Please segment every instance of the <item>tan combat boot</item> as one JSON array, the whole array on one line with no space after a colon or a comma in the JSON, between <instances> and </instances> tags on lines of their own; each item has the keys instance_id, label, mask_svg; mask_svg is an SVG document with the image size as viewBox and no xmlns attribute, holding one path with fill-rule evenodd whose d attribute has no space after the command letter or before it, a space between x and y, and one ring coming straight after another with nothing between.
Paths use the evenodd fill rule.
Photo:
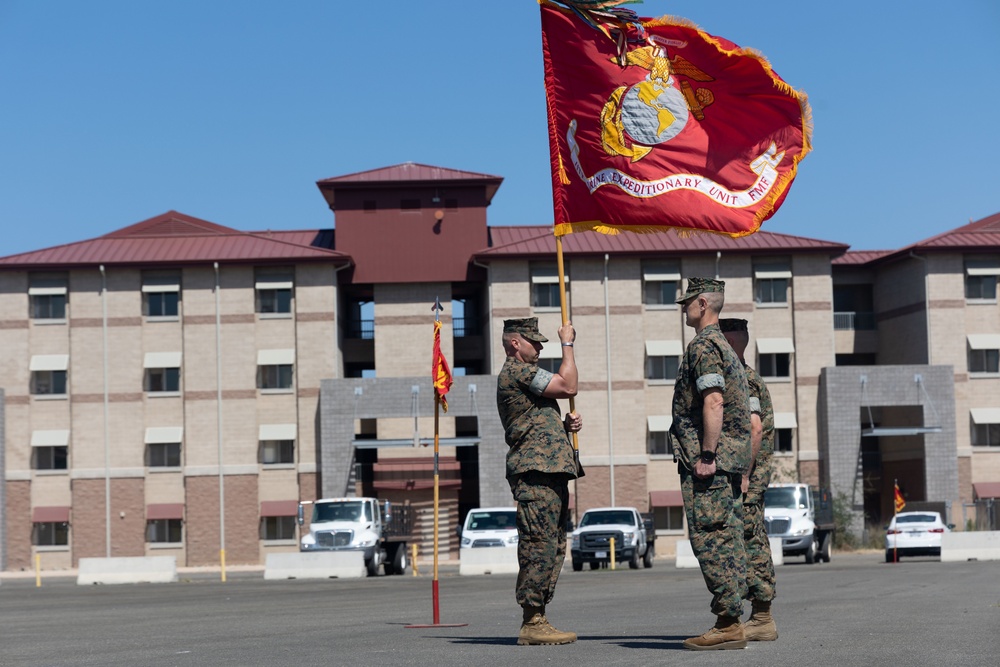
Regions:
<instances>
[{"instance_id":1,"label":"tan combat boot","mask_svg":"<svg viewBox=\"0 0 1000 667\"><path fill-rule=\"evenodd\" d=\"M726 616L719 616L714 627L701 636L688 639L683 642L683 647L690 650L725 650L746 648L747 644L743 625L738 617Z\"/></svg>"},{"instance_id":2,"label":"tan combat boot","mask_svg":"<svg viewBox=\"0 0 1000 667\"><path fill-rule=\"evenodd\" d=\"M571 643L577 641L577 634L570 632L563 632L556 629L549 623L544 614L544 607L538 607L524 606L523 611L523 621L517 642L518 645L554 645Z\"/></svg>"},{"instance_id":3,"label":"tan combat boot","mask_svg":"<svg viewBox=\"0 0 1000 667\"><path fill-rule=\"evenodd\" d=\"M745 636L748 641L773 641L777 639L778 635L777 628L770 611L771 605L771 601L765 602L752 600L752 615L745 625Z\"/></svg>"}]
</instances>

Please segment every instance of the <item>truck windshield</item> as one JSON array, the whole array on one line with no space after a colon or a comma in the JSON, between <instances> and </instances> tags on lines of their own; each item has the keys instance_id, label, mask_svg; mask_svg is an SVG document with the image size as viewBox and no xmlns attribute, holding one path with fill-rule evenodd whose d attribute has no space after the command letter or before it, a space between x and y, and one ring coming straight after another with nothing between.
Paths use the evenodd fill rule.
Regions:
<instances>
[{"instance_id":1,"label":"truck windshield","mask_svg":"<svg viewBox=\"0 0 1000 667\"><path fill-rule=\"evenodd\" d=\"M585 513L580 523L580 527L617 524L634 525L634 521L633 514L628 511L604 511L594 512L590 511Z\"/></svg>"},{"instance_id":2,"label":"truck windshield","mask_svg":"<svg viewBox=\"0 0 1000 667\"><path fill-rule=\"evenodd\" d=\"M347 502L325 503L317 503L314 507L312 522L317 523L336 521L357 521L361 520L363 513L363 502L359 501L345 501ZM369 515L368 520L372 520Z\"/></svg>"},{"instance_id":3,"label":"truck windshield","mask_svg":"<svg viewBox=\"0 0 1000 667\"><path fill-rule=\"evenodd\" d=\"M805 499L800 497L800 493L799 489L792 487L778 487L776 488L768 488L765 492L764 501L765 507L770 508L793 509L806 509Z\"/></svg>"}]
</instances>

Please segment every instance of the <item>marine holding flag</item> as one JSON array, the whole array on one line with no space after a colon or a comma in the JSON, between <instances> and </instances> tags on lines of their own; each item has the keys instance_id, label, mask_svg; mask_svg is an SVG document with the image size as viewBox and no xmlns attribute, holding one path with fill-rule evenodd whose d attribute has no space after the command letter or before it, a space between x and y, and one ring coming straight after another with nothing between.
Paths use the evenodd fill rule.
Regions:
<instances>
[{"instance_id":1,"label":"marine holding flag","mask_svg":"<svg viewBox=\"0 0 1000 667\"><path fill-rule=\"evenodd\" d=\"M546 618L546 606L552 600L566 551L566 525L569 518L568 482L579 474L575 454L567 433L581 430L582 417L573 412L561 419L557 399L575 397L578 387L578 375L574 353L575 330L569 321L557 330L562 347L562 361L557 374L538 367L539 354L548 339L539 332L536 317L505 320L502 339L506 360L498 376L497 405L509 449L506 462L506 476L517 504L518 554L519 571L515 592L517 602L522 608L523 616L517 644L522 645L565 644L577 641L576 633L556 630Z\"/></svg>"},{"instance_id":2,"label":"marine holding flag","mask_svg":"<svg viewBox=\"0 0 1000 667\"><path fill-rule=\"evenodd\" d=\"M810 149L810 113L806 96L783 81L761 54L704 32L683 18L642 19L625 9L606 9L622 2L540 1L554 196L555 235L587 230L613 234L621 230L640 232L697 229L736 237L754 233L780 206L795 176L798 164Z\"/></svg>"}]
</instances>

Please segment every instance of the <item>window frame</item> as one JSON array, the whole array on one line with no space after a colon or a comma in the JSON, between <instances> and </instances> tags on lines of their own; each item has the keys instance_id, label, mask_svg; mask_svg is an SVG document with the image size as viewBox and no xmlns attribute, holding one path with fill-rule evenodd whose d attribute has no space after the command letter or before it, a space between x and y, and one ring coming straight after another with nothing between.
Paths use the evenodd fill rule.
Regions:
<instances>
[{"instance_id":1,"label":"window frame","mask_svg":"<svg viewBox=\"0 0 1000 667\"><path fill-rule=\"evenodd\" d=\"M680 355L646 355L644 365L644 377L647 382L651 382L671 384L676 382L680 361ZM673 364L673 373L672 378L670 375L671 365L671 359ZM656 374L659 369L663 372L660 374ZM658 369L657 366L663 366Z\"/></svg>"},{"instance_id":2,"label":"window frame","mask_svg":"<svg viewBox=\"0 0 1000 667\"><path fill-rule=\"evenodd\" d=\"M168 367L144 368L144 390L147 394L156 395L175 395L180 393L181 389L181 367ZM161 385L165 388L158 389L154 389L154 378L160 378ZM171 380L176 382L176 388L170 388ZM168 371L175 371L175 374L168 374Z\"/></svg>"},{"instance_id":3,"label":"window frame","mask_svg":"<svg viewBox=\"0 0 1000 667\"><path fill-rule=\"evenodd\" d=\"M672 456L673 452L670 446L669 435L669 431L656 431L647 429L647 454L651 456ZM663 451L655 451L660 448L660 440L662 440L662 447Z\"/></svg>"},{"instance_id":4,"label":"window frame","mask_svg":"<svg viewBox=\"0 0 1000 667\"><path fill-rule=\"evenodd\" d=\"M1000 349L992 348L973 348L969 347L967 359L968 369L970 376L994 376L1000 374ZM981 362L974 364L974 361Z\"/></svg>"},{"instance_id":5,"label":"window frame","mask_svg":"<svg viewBox=\"0 0 1000 667\"><path fill-rule=\"evenodd\" d=\"M178 519L147 519L146 524L145 542L150 545L171 545L178 546L183 544L183 519ZM169 539L176 536L179 539Z\"/></svg>"},{"instance_id":6,"label":"window frame","mask_svg":"<svg viewBox=\"0 0 1000 667\"><path fill-rule=\"evenodd\" d=\"M153 291L143 292L143 316L149 320L158 321L173 321L179 318L181 297L179 289L176 291L168 290L166 291ZM153 313L153 301L159 301L159 312ZM174 297L171 304L170 297Z\"/></svg>"},{"instance_id":7,"label":"window frame","mask_svg":"<svg viewBox=\"0 0 1000 667\"><path fill-rule=\"evenodd\" d=\"M69 449L68 445L40 445L32 447L31 460L32 470L39 471L67 471L69 468ZM44 451L45 456L44 461L41 455Z\"/></svg>"},{"instance_id":8,"label":"window frame","mask_svg":"<svg viewBox=\"0 0 1000 667\"><path fill-rule=\"evenodd\" d=\"M977 423L973 421L970 436L971 446L979 448L1000 448L1000 423ZM980 429L984 429L986 442L984 444L980 435Z\"/></svg>"},{"instance_id":9,"label":"window frame","mask_svg":"<svg viewBox=\"0 0 1000 667\"><path fill-rule=\"evenodd\" d=\"M32 545L38 547L69 547L69 531L70 527L68 522L33 522L31 541Z\"/></svg>"},{"instance_id":10,"label":"window frame","mask_svg":"<svg viewBox=\"0 0 1000 667\"><path fill-rule=\"evenodd\" d=\"M259 539L266 542L289 541L294 541L296 538L296 517L292 516L260 516L259 535Z\"/></svg>"},{"instance_id":11,"label":"window frame","mask_svg":"<svg viewBox=\"0 0 1000 667\"><path fill-rule=\"evenodd\" d=\"M146 467L156 469L177 469L183 466L182 456L183 450L181 442L153 442L146 444ZM164 453L161 455L154 455L154 451L159 452L161 449ZM157 462L162 456L163 463ZM176 463L169 462L175 457ZM176 452L171 451L176 448Z\"/></svg>"},{"instance_id":12,"label":"window frame","mask_svg":"<svg viewBox=\"0 0 1000 667\"><path fill-rule=\"evenodd\" d=\"M259 364L257 368L257 389L261 391L270 392L285 392L293 390L295 381L294 374L294 364ZM287 373L287 387L281 383L285 378L285 373Z\"/></svg>"},{"instance_id":13,"label":"window frame","mask_svg":"<svg viewBox=\"0 0 1000 667\"><path fill-rule=\"evenodd\" d=\"M54 322L66 321L67 317L67 312L69 301L67 292L60 294L36 294L30 295L31 300L30 305L30 319L34 320ZM52 315L53 306L51 302L56 298L61 299L61 315ZM49 314L40 314L40 305L43 303L47 304L45 311Z\"/></svg>"},{"instance_id":14,"label":"window frame","mask_svg":"<svg viewBox=\"0 0 1000 667\"><path fill-rule=\"evenodd\" d=\"M666 531L679 533L684 531L684 506L652 507L654 530L659 531ZM663 518L666 518L666 525L663 525Z\"/></svg>"},{"instance_id":15,"label":"window frame","mask_svg":"<svg viewBox=\"0 0 1000 667\"><path fill-rule=\"evenodd\" d=\"M264 466L275 466L286 465L295 463L295 439L282 439L280 440L259 440L259 450L260 464ZM267 455L269 448L277 451L278 455L277 460L267 461Z\"/></svg>"},{"instance_id":16,"label":"window frame","mask_svg":"<svg viewBox=\"0 0 1000 667\"><path fill-rule=\"evenodd\" d=\"M791 357L792 353L786 352L758 352L757 366L756 368L762 378L772 380L790 380L792 371L792 362ZM781 369L784 364L785 375L777 374ZM767 357L768 363L764 362ZM778 362L783 360L783 364Z\"/></svg>"},{"instance_id":17,"label":"window frame","mask_svg":"<svg viewBox=\"0 0 1000 667\"><path fill-rule=\"evenodd\" d=\"M36 370L30 372L29 391L32 396L41 397L64 397L68 395L68 370ZM40 391L39 386L41 383L41 373L50 375L49 384L53 389L50 391ZM61 374L61 387L62 391L56 391L60 382L55 379L59 376L55 374Z\"/></svg>"},{"instance_id":18,"label":"window frame","mask_svg":"<svg viewBox=\"0 0 1000 667\"><path fill-rule=\"evenodd\" d=\"M775 454L791 454L794 450L794 429L790 427L776 428L774 430L774 440L773 442Z\"/></svg>"}]
</instances>

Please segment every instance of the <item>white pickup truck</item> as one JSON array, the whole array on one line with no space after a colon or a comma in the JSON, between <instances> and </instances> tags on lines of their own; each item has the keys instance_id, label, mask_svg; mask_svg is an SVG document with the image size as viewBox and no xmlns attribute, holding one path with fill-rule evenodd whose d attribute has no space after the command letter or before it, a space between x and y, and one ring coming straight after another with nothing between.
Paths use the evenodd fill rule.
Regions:
<instances>
[{"instance_id":1,"label":"white pickup truck","mask_svg":"<svg viewBox=\"0 0 1000 667\"><path fill-rule=\"evenodd\" d=\"M581 571L585 562L593 569L598 569L602 564L610 562L610 544L613 537L616 563L628 562L630 568L638 570L640 559L646 568L652 568L655 551L655 533L650 519L644 519L638 510L632 507L607 507L587 510L581 519L579 526L571 535L571 555L573 571Z\"/></svg>"}]
</instances>

